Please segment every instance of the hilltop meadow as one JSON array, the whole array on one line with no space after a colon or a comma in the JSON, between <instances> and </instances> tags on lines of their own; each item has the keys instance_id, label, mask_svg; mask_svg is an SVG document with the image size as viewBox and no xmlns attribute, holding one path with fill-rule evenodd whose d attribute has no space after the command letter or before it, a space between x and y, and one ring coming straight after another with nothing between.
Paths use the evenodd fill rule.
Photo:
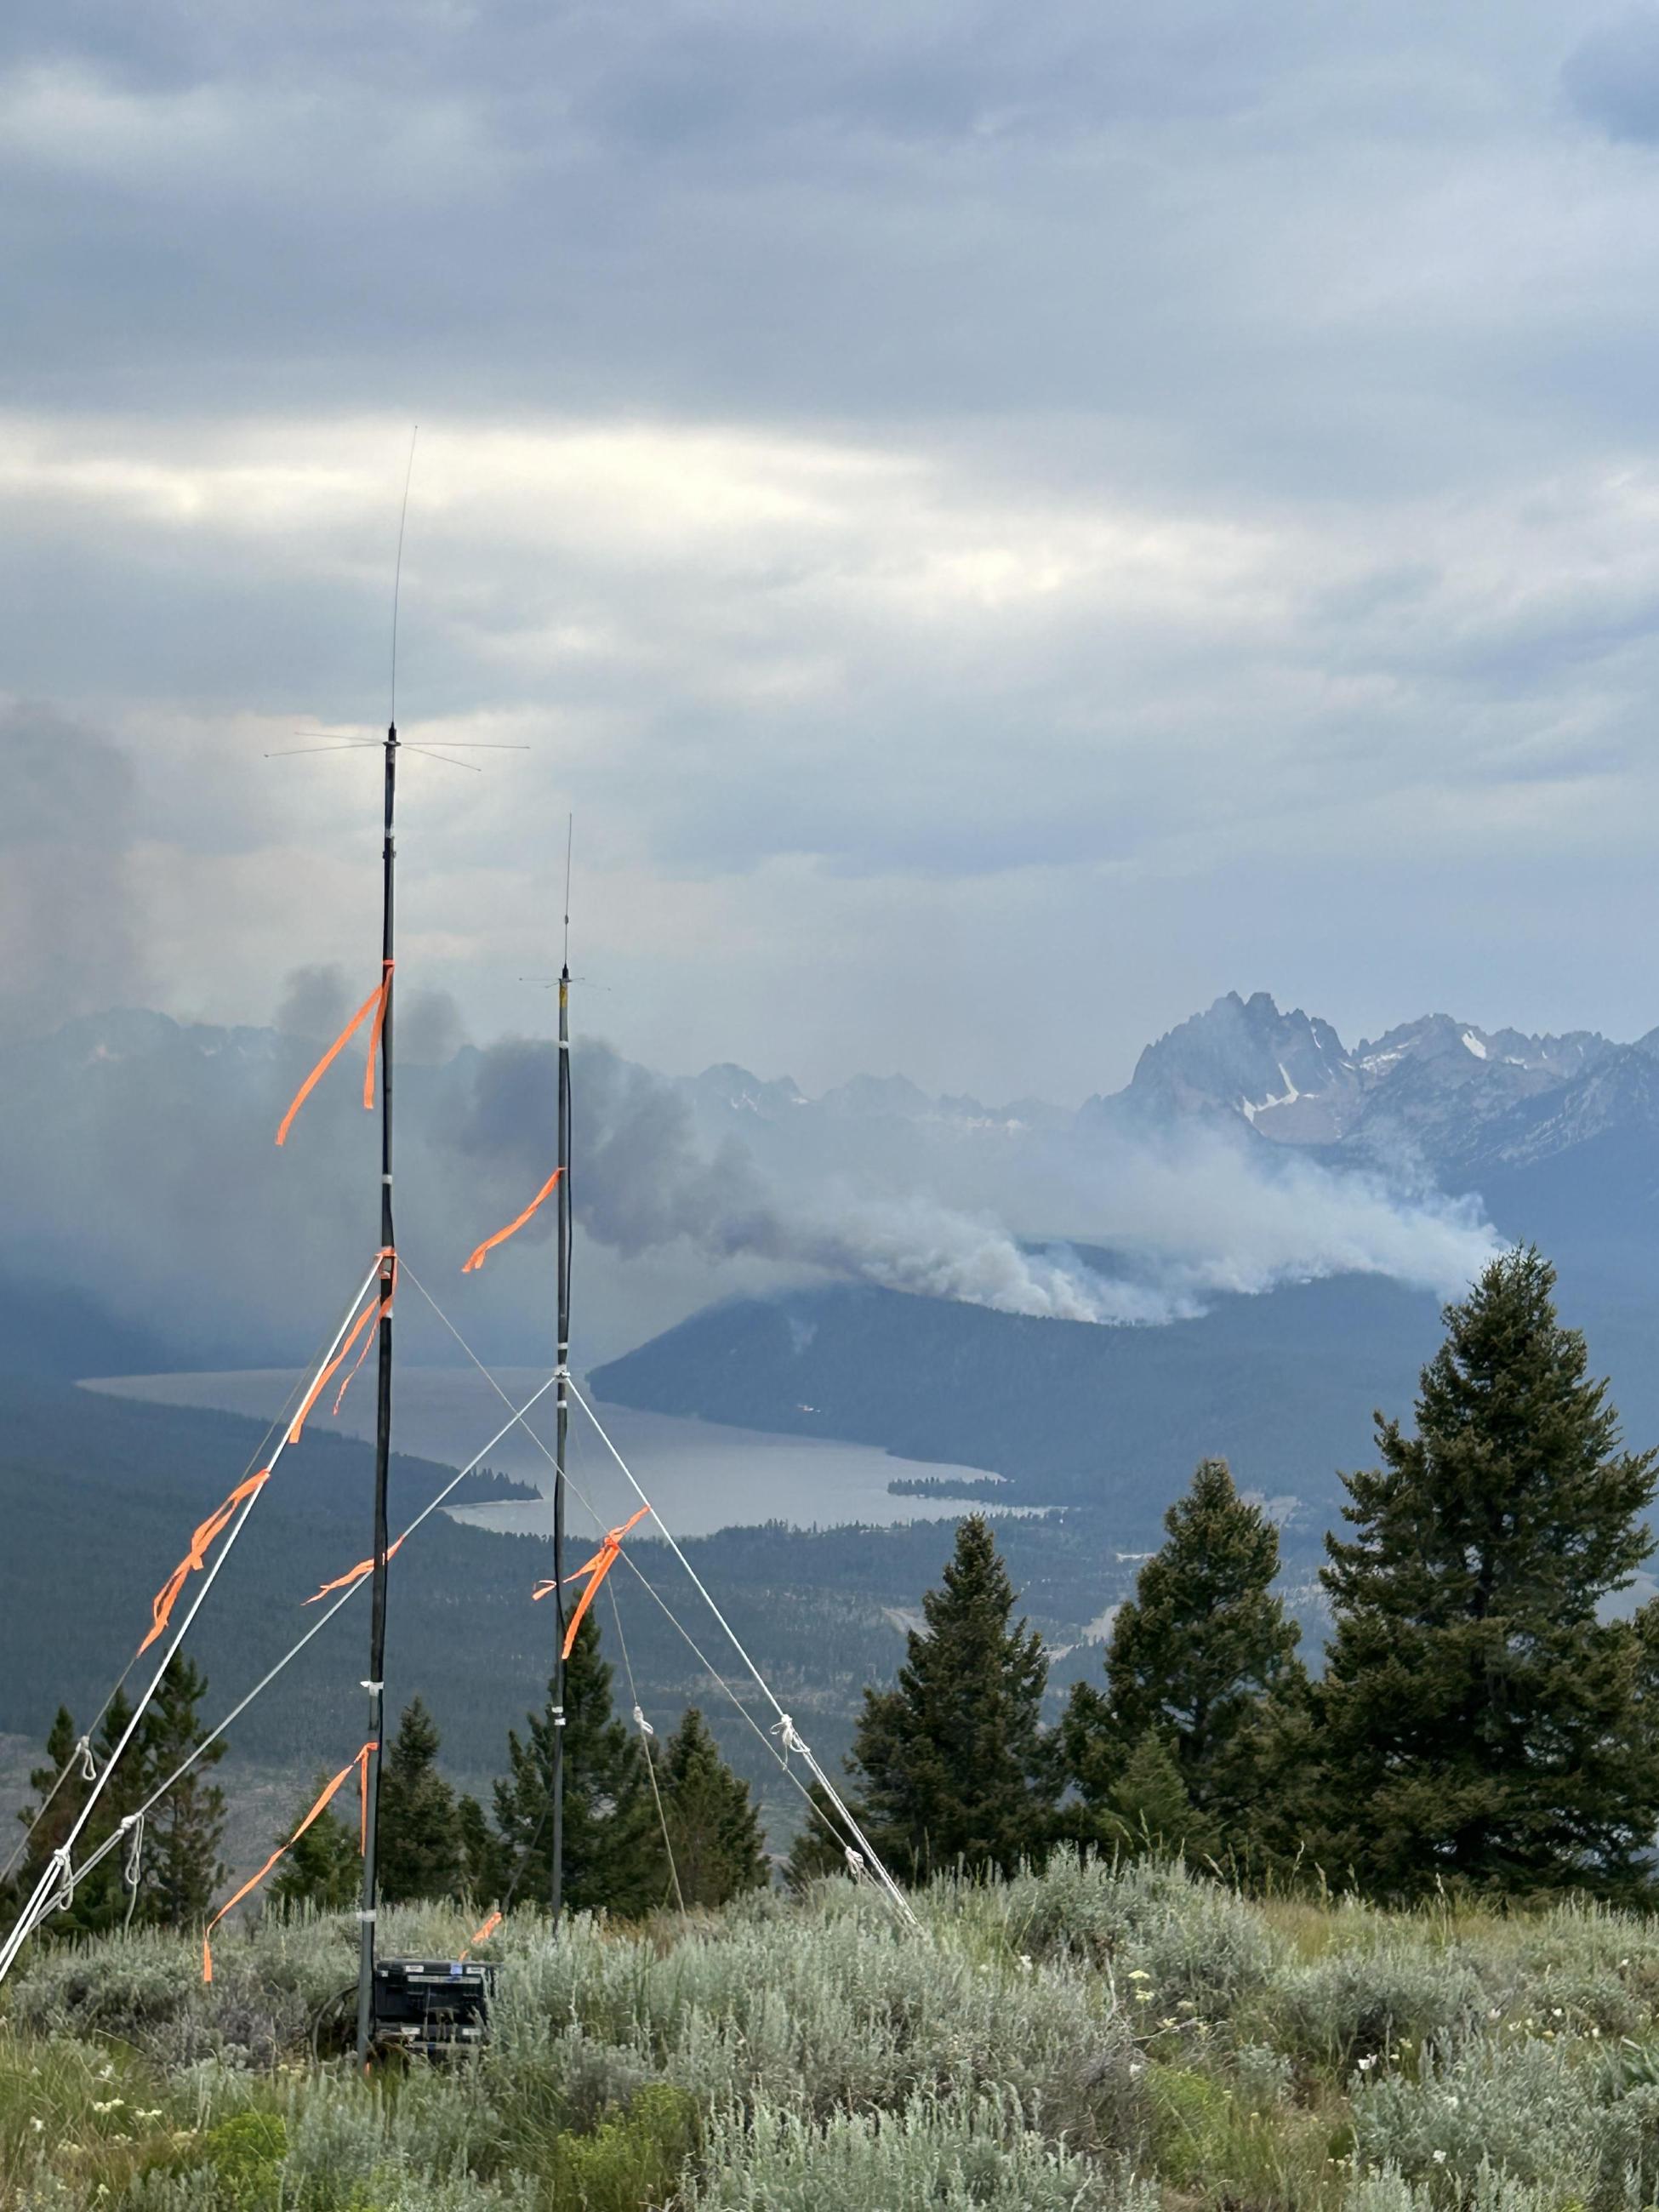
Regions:
<instances>
[{"instance_id":1,"label":"hilltop meadow","mask_svg":"<svg viewBox=\"0 0 1659 2212\"><path fill-rule=\"evenodd\" d=\"M1659 1922L1576 1904L1509 1915L1439 1904L1400 1913L1317 1895L1253 1899L1176 1863L1089 1861L1067 1852L1005 1881L943 1877L915 1894L920 1930L898 1925L879 1898L838 1876L793 1897L759 1891L719 1912L654 1915L630 1926L576 1915L555 1936L537 1912L516 1912L479 1953L501 1961L493 2039L474 2059L359 2078L349 2059L313 2056L313 2023L352 1978L356 1936L350 1916L267 1915L216 1943L214 1984L204 1987L197 1942L153 1931L37 1951L10 1985L0 2020L0 2201L21 2212L1638 2212L1659 2197ZM388 1950L453 1954L469 1923L455 1909L404 1908L386 1916Z\"/></svg>"}]
</instances>

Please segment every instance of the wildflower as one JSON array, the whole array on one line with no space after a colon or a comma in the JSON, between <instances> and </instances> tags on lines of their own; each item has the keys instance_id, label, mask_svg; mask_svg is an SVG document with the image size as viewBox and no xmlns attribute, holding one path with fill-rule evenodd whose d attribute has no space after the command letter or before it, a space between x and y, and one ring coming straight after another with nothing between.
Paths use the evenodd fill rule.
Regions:
<instances>
[{"instance_id":1,"label":"wildflower","mask_svg":"<svg viewBox=\"0 0 1659 2212\"><path fill-rule=\"evenodd\" d=\"M1357 2062L1358 2069L1363 2072L1370 2070L1377 2063L1375 2055L1367 2055L1360 2057Z\"/></svg>"},{"instance_id":2,"label":"wildflower","mask_svg":"<svg viewBox=\"0 0 1659 2212\"><path fill-rule=\"evenodd\" d=\"M32 2130L37 2133L44 2131L45 2122L39 2117L35 2116L31 2118L29 2124Z\"/></svg>"},{"instance_id":3,"label":"wildflower","mask_svg":"<svg viewBox=\"0 0 1659 2212\"><path fill-rule=\"evenodd\" d=\"M1150 1980L1151 1977L1148 1970L1141 1969L1130 1970L1127 1978L1131 1980Z\"/></svg>"},{"instance_id":4,"label":"wildflower","mask_svg":"<svg viewBox=\"0 0 1659 2212\"><path fill-rule=\"evenodd\" d=\"M1150 2003L1154 2001L1155 1992L1147 1989L1137 1989L1134 1992L1136 2001L1142 2003Z\"/></svg>"}]
</instances>

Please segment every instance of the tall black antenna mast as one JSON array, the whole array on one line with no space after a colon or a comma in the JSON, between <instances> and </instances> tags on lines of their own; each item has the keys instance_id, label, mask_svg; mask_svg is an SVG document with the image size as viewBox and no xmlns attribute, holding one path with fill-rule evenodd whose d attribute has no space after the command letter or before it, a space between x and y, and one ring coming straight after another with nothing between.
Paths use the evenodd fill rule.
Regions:
<instances>
[{"instance_id":1,"label":"tall black antenna mast","mask_svg":"<svg viewBox=\"0 0 1659 2212\"><path fill-rule=\"evenodd\" d=\"M553 1510L553 1565L556 1650L552 1691L550 1906L552 1922L556 1929L563 1907L565 1657L564 1556L570 1319L571 1237L570 1153L571 1134L568 1001L569 988L568 944L573 817L568 824L562 962L558 989L556 1250L556 1375L555 1471Z\"/></svg>"},{"instance_id":2,"label":"tall black antenna mast","mask_svg":"<svg viewBox=\"0 0 1659 2212\"><path fill-rule=\"evenodd\" d=\"M392 1292L396 1279L392 1123L395 842L394 814L398 733L395 719L397 630L403 546L417 426L410 445L400 520L393 599L390 714L384 748L384 814L382 937L383 1003L380 1026L380 1299L377 1358L377 1393L369 1672L364 1685L369 1695L368 1755L364 1771L363 1858L356 2049L360 2064L367 2065L374 2035L375 1938L378 1898L378 1800L384 1741L384 1694L392 1358Z\"/></svg>"}]
</instances>

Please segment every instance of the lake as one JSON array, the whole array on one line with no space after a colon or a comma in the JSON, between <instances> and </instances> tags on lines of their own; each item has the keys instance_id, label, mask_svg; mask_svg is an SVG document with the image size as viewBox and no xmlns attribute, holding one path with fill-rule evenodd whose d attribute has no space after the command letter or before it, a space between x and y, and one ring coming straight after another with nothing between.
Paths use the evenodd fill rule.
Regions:
<instances>
[{"instance_id":1,"label":"lake","mask_svg":"<svg viewBox=\"0 0 1659 2212\"><path fill-rule=\"evenodd\" d=\"M858 1522L883 1525L952 1516L964 1510L963 1500L892 1496L886 1485L900 1476L983 1478L985 1470L908 1461L864 1444L764 1433L601 1403L591 1398L599 1419L666 1525L680 1536L707 1534L724 1527L777 1521L804 1528ZM508 1418L508 1409L476 1369L399 1366L394 1395L394 1449L453 1467L469 1461ZM81 1387L155 1403L226 1411L270 1422L283 1409L295 1383L291 1370L256 1370L95 1378ZM572 1489L604 1527L624 1521L638 1502L585 1413L573 1402L567 1466ZM486 1463L497 1473L551 1487L551 1464L520 1425L489 1450ZM375 1419L372 1362L348 1393L338 1418L331 1415L326 1395L309 1419L345 1435L372 1439ZM546 1495L536 1499L459 1508L457 1518L497 1528L545 1533L551 1522ZM496 1377L518 1407L546 1379L545 1370L502 1369ZM551 1390L526 1419L550 1453L554 1420ZM588 1526L573 1506L572 1528Z\"/></svg>"}]
</instances>

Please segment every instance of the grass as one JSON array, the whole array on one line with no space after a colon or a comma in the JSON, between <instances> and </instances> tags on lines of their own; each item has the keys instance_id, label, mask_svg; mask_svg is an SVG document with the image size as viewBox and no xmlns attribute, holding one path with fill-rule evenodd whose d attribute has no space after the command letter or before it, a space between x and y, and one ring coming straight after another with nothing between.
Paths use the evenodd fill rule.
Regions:
<instances>
[{"instance_id":1,"label":"grass","mask_svg":"<svg viewBox=\"0 0 1659 2212\"><path fill-rule=\"evenodd\" d=\"M577 1919L554 1938L535 1913L514 1915L490 1945L503 1968L492 2043L471 2063L358 2078L349 2064L312 2058L312 2018L352 1977L351 1921L270 1918L223 1938L208 1990L191 1942L148 1935L33 1954L0 2005L0 2205L17 2212L1644 2212L1659 2203L1659 1923L1583 1906L1501 1917L1464 1908L1396 1915L1339 1900L1252 1899L1176 1868L1060 1862L1005 1884L943 1881L918 1899L921 1936L896 1929L872 1896L836 1881L798 1901L762 1894L727 1911L618 1928ZM386 1916L386 1948L440 1954L465 1941L464 1917L431 1909Z\"/></svg>"}]
</instances>

